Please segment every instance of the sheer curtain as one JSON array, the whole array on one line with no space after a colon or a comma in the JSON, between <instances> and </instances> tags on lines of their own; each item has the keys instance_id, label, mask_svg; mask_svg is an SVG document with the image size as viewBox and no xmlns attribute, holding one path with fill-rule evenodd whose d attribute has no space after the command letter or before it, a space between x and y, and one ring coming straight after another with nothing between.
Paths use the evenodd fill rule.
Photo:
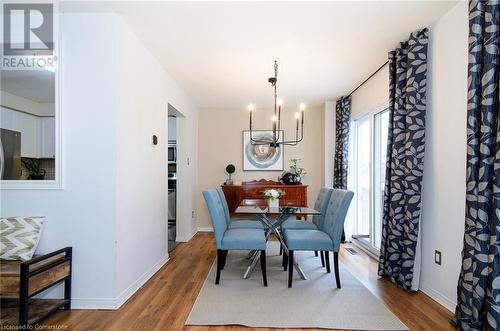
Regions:
<instances>
[{"instance_id":1,"label":"sheer curtain","mask_svg":"<svg viewBox=\"0 0 500 331\"><path fill-rule=\"evenodd\" d=\"M355 231L355 212L354 203L351 203L351 208L348 210L344 224L345 240L346 241L350 242ZM354 169L354 157L350 157L348 160L347 179L347 189L351 191L356 192L354 182L355 184L355 177L353 169ZM354 140L350 138L349 142L348 149L352 153L354 150ZM351 121L350 126L350 133L354 132L353 131L353 124Z\"/></svg>"}]
</instances>

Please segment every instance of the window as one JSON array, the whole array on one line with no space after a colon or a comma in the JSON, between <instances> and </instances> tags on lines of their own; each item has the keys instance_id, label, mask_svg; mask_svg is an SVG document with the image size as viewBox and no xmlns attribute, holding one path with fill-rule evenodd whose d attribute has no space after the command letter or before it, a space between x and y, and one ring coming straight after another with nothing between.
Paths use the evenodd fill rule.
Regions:
<instances>
[{"instance_id":1,"label":"window","mask_svg":"<svg viewBox=\"0 0 500 331\"><path fill-rule=\"evenodd\" d=\"M383 194L385 183L385 173L387 150L387 141L389 118L388 108L373 112L353 121L351 134L352 144L351 173L349 187L355 191L352 234L352 240L377 254L380 248L383 205Z\"/></svg>"},{"instance_id":2,"label":"window","mask_svg":"<svg viewBox=\"0 0 500 331\"><path fill-rule=\"evenodd\" d=\"M389 121L389 111L386 109L374 115L374 186L373 199L374 203L373 218L373 241L372 243L375 248L380 249L382 220L383 212L383 199L385 184L385 173L386 169L387 147L388 129Z\"/></svg>"}]
</instances>

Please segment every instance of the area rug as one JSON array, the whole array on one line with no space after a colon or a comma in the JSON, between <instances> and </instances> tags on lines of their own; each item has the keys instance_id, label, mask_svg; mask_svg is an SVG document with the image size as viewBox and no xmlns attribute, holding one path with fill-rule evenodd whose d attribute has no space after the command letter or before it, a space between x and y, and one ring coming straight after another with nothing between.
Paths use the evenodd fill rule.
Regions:
<instances>
[{"instance_id":1,"label":"area rug","mask_svg":"<svg viewBox=\"0 0 500 331\"><path fill-rule=\"evenodd\" d=\"M267 265L268 287L263 287L260 267L258 265L249 279L243 279L242 276L249 262L246 258L247 252L241 251L230 251L221 278L220 285L215 285L216 265L213 265L186 322L187 325L241 325L250 327L321 328L359 330L409 330L406 326L377 298L340 264L342 286L341 290L336 288L334 273L326 274L326 269L321 267L320 259L311 252L296 252L296 256L308 279L303 281L294 271L293 288L287 288L287 273L282 270L278 242L269 242L267 249Z\"/></svg>"}]
</instances>

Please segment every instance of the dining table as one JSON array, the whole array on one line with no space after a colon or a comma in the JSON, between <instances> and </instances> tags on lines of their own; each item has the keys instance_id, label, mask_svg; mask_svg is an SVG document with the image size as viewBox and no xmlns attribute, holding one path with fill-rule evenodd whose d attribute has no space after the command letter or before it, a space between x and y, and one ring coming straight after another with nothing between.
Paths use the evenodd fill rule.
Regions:
<instances>
[{"instance_id":1,"label":"dining table","mask_svg":"<svg viewBox=\"0 0 500 331\"><path fill-rule=\"evenodd\" d=\"M320 212L312 208L287 205L276 207L271 207L267 206L266 201L259 199L243 199L235 211L235 216L246 216L253 215L256 217L256 221L262 222L266 228L266 242L273 233L281 245L284 253L288 254L288 248L281 232L281 224L291 217L306 217L309 215L320 215ZM260 251L251 251L248 256L251 261L243 276L244 279L248 278L254 269L260 257ZM305 281L307 278L297 261L294 261L294 266L300 276Z\"/></svg>"}]
</instances>

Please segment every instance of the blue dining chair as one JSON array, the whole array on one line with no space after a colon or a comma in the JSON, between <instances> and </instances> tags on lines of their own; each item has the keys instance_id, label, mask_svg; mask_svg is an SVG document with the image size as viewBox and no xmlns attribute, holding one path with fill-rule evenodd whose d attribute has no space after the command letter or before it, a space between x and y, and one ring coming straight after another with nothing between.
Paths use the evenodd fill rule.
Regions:
<instances>
[{"instance_id":1,"label":"blue dining chair","mask_svg":"<svg viewBox=\"0 0 500 331\"><path fill-rule=\"evenodd\" d=\"M305 220L289 219L281 225L282 230L292 229L305 230L315 230L320 229L324 221L326 210L331 196L334 188L327 187L323 187L320 191L316 200L314 207L314 209L320 212L320 215L314 215L312 218L312 223ZM323 267L325 267L324 255L321 251L321 262ZM283 259L283 265L286 271L286 257L284 254ZM318 251L315 251L315 255L318 256ZM281 255L281 248L280 253Z\"/></svg>"},{"instance_id":2,"label":"blue dining chair","mask_svg":"<svg viewBox=\"0 0 500 331\"><path fill-rule=\"evenodd\" d=\"M325 217L325 213L333 190L333 188L323 187L320 191L316 200L314 207L314 209L320 212L320 215L314 215L312 218L312 223L305 220L291 219L286 220L281 226L282 230L291 229L318 230L321 227Z\"/></svg>"},{"instance_id":3,"label":"blue dining chair","mask_svg":"<svg viewBox=\"0 0 500 331\"><path fill-rule=\"evenodd\" d=\"M324 251L325 257L327 272L330 273L329 251L333 251L335 274L337 288L341 288L338 260L338 254L346 215L354 193L350 191L337 189L333 189L326 211L323 223L319 229L307 230L289 229L284 231L285 242L289 251L288 254L288 287L292 287L293 273L294 251Z\"/></svg>"},{"instance_id":4,"label":"blue dining chair","mask_svg":"<svg viewBox=\"0 0 500 331\"><path fill-rule=\"evenodd\" d=\"M267 286L266 265L266 237L263 229L241 228L229 228L227 223L226 216L221 199L216 189L202 191L207 205L209 212L213 228L217 250L217 271L215 284L219 284L221 271L224 267L228 250L253 250L260 251L260 259L264 286Z\"/></svg>"},{"instance_id":5,"label":"blue dining chair","mask_svg":"<svg viewBox=\"0 0 500 331\"><path fill-rule=\"evenodd\" d=\"M258 219L250 220L246 220L234 218L231 218L227 202L224 194L222 188L217 188L216 190L220 198L228 226L228 228L232 229L237 228L245 228L264 229L264 225Z\"/></svg>"}]
</instances>

